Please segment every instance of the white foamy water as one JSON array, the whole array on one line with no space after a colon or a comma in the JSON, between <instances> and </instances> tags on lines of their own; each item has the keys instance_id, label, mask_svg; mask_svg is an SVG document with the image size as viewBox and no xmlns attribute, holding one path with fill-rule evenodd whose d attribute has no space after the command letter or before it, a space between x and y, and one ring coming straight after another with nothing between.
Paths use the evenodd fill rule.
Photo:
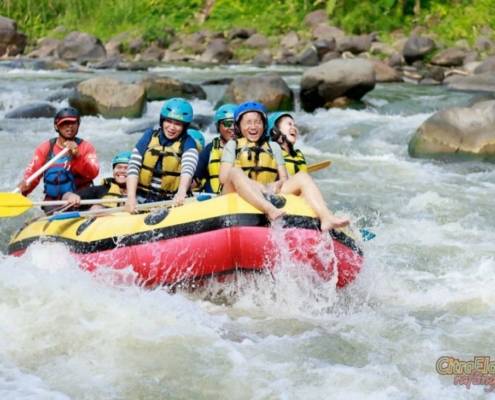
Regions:
<instances>
[{"instance_id":1,"label":"white foamy water","mask_svg":"<svg viewBox=\"0 0 495 400\"><path fill-rule=\"evenodd\" d=\"M300 144L310 162L331 158L332 167L314 174L332 210L352 217L356 226L371 229L377 238L362 244L366 263L356 282L343 290L335 289L336 278L326 284L282 253L282 262L274 273L248 277L242 276L227 284L213 283L197 293L174 293L118 284L114 273L93 276L79 269L76 262L62 245L34 245L20 259L5 255L8 238L35 210L17 218L0 221L3 253L0 263L0 399L12 399L342 399L478 399L495 398L481 386L455 386L452 377L439 376L434 368L438 357L450 356L469 361L480 354L495 357L494 320L495 288L494 214L495 176L493 165L479 162L449 163L408 158L407 145L414 130L438 108L466 104L471 96L433 88L398 84L382 85L366 96L367 108L360 110L319 110L313 114L295 112L304 136ZM0 171L1 191L13 189L38 142L53 136L51 119L3 120L8 109L50 96L68 82L85 78L90 74L44 73L0 69L0 156L5 165ZM156 123L161 102L152 102L139 120L84 117L80 136L92 141L102 162L102 177L110 173L110 159L116 151L133 147L140 135L126 133ZM153 71L195 82L243 73L239 68L198 69L170 67ZM192 102L196 113L211 116L220 91L211 87L209 100ZM297 84L298 70L280 70L292 86ZM141 79L142 74L113 73L129 81ZM132 271L123 271L125 281L132 281ZM278 226L273 230L277 241L283 237ZM67 104L62 101L51 103L57 107ZM321 250L320 257L333 256ZM32 197L41 197L39 188Z\"/></svg>"}]
</instances>

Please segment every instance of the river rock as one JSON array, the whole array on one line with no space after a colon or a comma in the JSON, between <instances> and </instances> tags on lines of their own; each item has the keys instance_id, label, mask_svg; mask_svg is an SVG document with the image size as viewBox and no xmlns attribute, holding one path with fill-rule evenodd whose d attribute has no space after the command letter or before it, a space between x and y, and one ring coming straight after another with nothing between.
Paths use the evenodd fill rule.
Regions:
<instances>
[{"instance_id":1,"label":"river rock","mask_svg":"<svg viewBox=\"0 0 495 400\"><path fill-rule=\"evenodd\" d=\"M300 52L300 53L296 55L296 60L297 64L305 66L315 66L319 64L320 60L317 50L314 45L309 45L304 49Z\"/></svg>"},{"instance_id":2,"label":"river rock","mask_svg":"<svg viewBox=\"0 0 495 400\"><path fill-rule=\"evenodd\" d=\"M248 38L244 43L247 47L256 48L265 48L269 46L269 42L267 38L263 35L257 33Z\"/></svg>"},{"instance_id":3,"label":"river rock","mask_svg":"<svg viewBox=\"0 0 495 400\"><path fill-rule=\"evenodd\" d=\"M336 47L336 43L335 39L331 40L323 39L319 39L321 40L316 40L312 42L312 43L316 50L319 58L321 61L325 55L330 52L335 51Z\"/></svg>"},{"instance_id":4,"label":"river rock","mask_svg":"<svg viewBox=\"0 0 495 400\"><path fill-rule=\"evenodd\" d=\"M66 36L62 43L58 46L57 51L59 57L65 60L77 61L80 62L97 61L106 58L106 51L101 41L97 38L86 33L78 32L72 32Z\"/></svg>"},{"instance_id":5,"label":"river rock","mask_svg":"<svg viewBox=\"0 0 495 400\"><path fill-rule=\"evenodd\" d=\"M10 56L8 57L16 56L23 53L24 50L27 43L27 36L23 33L17 31L17 24L14 20L1 16L0 17L0 57L5 56Z\"/></svg>"},{"instance_id":6,"label":"river rock","mask_svg":"<svg viewBox=\"0 0 495 400\"><path fill-rule=\"evenodd\" d=\"M262 103L267 107L269 111L286 110L293 110L294 106L294 102L293 93L290 89L285 81L277 74L273 73L267 74L258 74L254 76L240 76L235 78L227 88L223 97L220 103L234 103L238 104L250 100L258 101Z\"/></svg>"},{"instance_id":7,"label":"river rock","mask_svg":"<svg viewBox=\"0 0 495 400\"><path fill-rule=\"evenodd\" d=\"M451 67L462 66L467 53L464 49L458 48L449 48L442 51L437 54L432 58L431 63L432 64L447 67Z\"/></svg>"},{"instance_id":8,"label":"river rock","mask_svg":"<svg viewBox=\"0 0 495 400\"><path fill-rule=\"evenodd\" d=\"M339 97L347 97L353 100L359 100L368 92L374 88L376 80L374 68L372 63L366 60L360 59L351 59L347 60L339 59L327 62L316 67L310 68L306 70L302 77L300 95L302 107L306 111L310 112L319 107L323 107L327 104Z\"/></svg>"},{"instance_id":9,"label":"river rock","mask_svg":"<svg viewBox=\"0 0 495 400\"><path fill-rule=\"evenodd\" d=\"M256 33L256 29L248 28L233 28L228 32L227 36L228 40L239 39L247 39Z\"/></svg>"},{"instance_id":10,"label":"river rock","mask_svg":"<svg viewBox=\"0 0 495 400\"><path fill-rule=\"evenodd\" d=\"M312 28L312 34L313 38L317 40L321 39L326 40L337 40L345 36L345 32L336 27L325 24L319 24Z\"/></svg>"},{"instance_id":11,"label":"river rock","mask_svg":"<svg viewBox=\"0 0 495 400\"><path fill-rule=\"evenodd\" d=\"M55 116L57 109L48 102L35 102L18 107L10 111L5 114L5 118L13 119L28 118L50 118Z\"/></svg>"},{"instance_id":12,"label":"river rock","mask_svg":"<svg viewBox=\"0 0 495 400\"><path fill-rule=\"evenodd\" d=\"M206 93L199 85L187 83L165 76L160 76L150 75L141 81L141 82L146 92L146 99L149 101L159 101L174 97L182 97L190 99L196 98L201 99L206 99Z\"/></svg>"},{"instance_id":13,"label":"river rock","mask_svg":"<svg viewBox=\"0 0 495 400\"><path fill-rule=\"evenodd\" d=\"M280 41L280 45L285 48L290 49L296 48L299 44L300 40L299 35L294 31L290 31L282 37Z\"/></svg>"},{"instance_id":14,"label":"river rock","mask_svg":"<svg viewBox=\"0 0 495 400\"><path fill-rule=\"evenodd\" d=\"M475 70L475 74L491 73L495 73L495 56L493 56L485 59Z\"/></svg>"},{"instance_id":15,"label":"river rock","mask_svg":"<svg viewBox=\"0 0 495 400\"><path fill-rule=\"evenodd\" d=\"M358 36L347 36L341 37L337 39L337 51L342 53L348 51L354 54L359 54L368 51L371 47L372 41L370 35L360 35Z\"/></svg>"},{"instance_id":16,"label":"river rock","mask_svg":"<svg viewBox=\"0 0 495 400\"><path fill-rule=\"evenodd\" d=\"M211 41L207 46L205 50L202 54L200 58L201 61L207 63L226 63L233 58L233 53L230 49L226 40L221 38L219 38Z\"/></svg>"},{"instance_id":17,"label":"river rock","mask_svg":"<svg viewBox=\"0 0 495 400\"><path fill-rule=\"evenodd\" d=\"M101 115L106 118L120 118L124 117L131 118L136 118L141 117L145 105L146 95L143 85L123 83L115 79L107 77L97 77L82 82L78 85L74 96L69 99L70 105L77 108L84 115Z\"/></svg>"},{"instance_id":18,"label":"river rock","mask_svg":"<svg viewBox=\"0 0 495 400\"><path fill-rule=\"evenodd\" d=\"M495 100L477 103L470 108L459 107L449 108L438 112L425 121L418 129L409 144L409 153L412 157L457 158L475 157L486 159L495 160Z\"/></svg>"},{"instance_id":19,"label":"river rock","mask_svg":"<svg viewBox=\"0 0 495 400\"><path fill-rule=\"evenodd\" d=\"M403 49L403 54L404 58L408 64L412 64L415 60L421 60L436 47L435 42L430 38L422 36L412 35L406 42Z\"/></svg>"},{"instance_id":20,"label":"river rock","mask_svg":"<svg viewBox=\"0 0 495 400\"><path fill-rule=\"evenodd\" d=\"M259 67L264 67L272 64L273 60L273 57L269 49L264 49L258 53L252 61L252 64Z\"/></svg>"},{"instance_id":21,"label":"river rock","mask_svg":"<svg viewBox=\"0 0 495 400\"><path fill-rule=\"evenodd\" d=\"M55 56L59 45L61 44L61 40L50 38L43 38L38 41L36 49L28 54L28 57L35 58L40 58L51 57Z\"/></svg>"},{"instance_id":22,"label":"river rock","mask_svg":"<svg viewBox=\"0 0 495 400\"><path fill-rule=\"evenodd\" d=\"M371 60L375 73L376 82L397 82L401 81L401 75L398 71L387 64L381 61L377 60Z\"/></svg>"},{"instance_id":23,"label":"river rock","mask_svg":"<svg viewBox=\"0 0 495 400\"><path fill-rule=\"evenodd\" d=\"M311 12L305 16L304 21L304 22L307 26L311 28L316 26L320 24L324 24L328 23L328 15L325 10L322 9Z\"/></svg>"},{"instance_id":24,"label":"river rock","mask_svg":"<svg viewBox=\"0 0 495 400\"><path fill-rule=\"evenodd\" d=\"M471 76L465 76L453 75L448 77L444 81L448 89L454 90L467 91L490 92L495 92L495 73L484 73Z\"/></svg>"}]
</instances>

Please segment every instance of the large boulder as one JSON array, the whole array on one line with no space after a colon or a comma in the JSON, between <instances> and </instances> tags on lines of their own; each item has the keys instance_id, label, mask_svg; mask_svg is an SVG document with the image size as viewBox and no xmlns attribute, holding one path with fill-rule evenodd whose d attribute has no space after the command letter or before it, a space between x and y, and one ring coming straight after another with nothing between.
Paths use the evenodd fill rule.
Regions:
<instances>
[{"instance_id":1,"label":"large boulder","mask_svg":"<svg viewBox=\"0 0 495 400\"><path fill-rule=\"evenodd\" d=\"M165 76L160 76L150 75L141 81L141 82L146 92L146 99L149 101L158 101L167 99L173 97L182 97L190 99L195 98L206 99L206 94L200 85L187 83Z\"/></svg>"},{"instance_id":2,"label":"large boulder","mask_svg":"<svg viewBox=\"0 0 495 400\"><path fill-rule=\"evenodd\" d=\"M23 33L17 31L17 25L15 21L6 17L0 16L0 57L5 56L15 56L23 53L27 42L27 36Z\"/></svg>"},{"instance_id":3,"label":"large boulder","mask_svg":"<svg viewBox=\"0 0 495 400\"><path fill-rule=\"evenodd\" d=\"M421 60L428 54L436 48L435 42L430 38L416 35L412 35L406 42L403 49L403 54L404 58L407 63L412 64L414 61Z\"/></svg>"},{"instance_id":4,"label":"large boulder","mask_svg":"<svg viewBox=\"0 0 495 400\"><path fill-rule=\"evenodd\" d=\"M234 79L227 88L223 97L220 103L241 103L249 100L253 100L261 102L267 107L269 111L286 110L293 110L294 106L294 101L293 94L287 84L278 74L271 73L269 74L260 74L253 76L241 76Z\"/></svg>"},{"instance_id":5,"label":"large boulder","mask_svg":"<svg viewBox=\"0 0 495 400\"><path fill-rule=\"evenodd\" d=\"M106 118L120 118L124 117L131 118L136 118L141 117L145 105L146 95L144 87L138 84L129 84L123 83L115 79L107 77L97 77L81 82L78 86L73 96L69 100L70 105L79 109L83 115L101 115Z\"/></svg>"},{"instance_id":6,"label":"large boulder","mask_svg":"<svg viewBox=\"0 0 495 400\"><path fill-rule=\"evenodd\" d=\"M495 56L494 56L486 58L475 70L474 69L475 74L494 73L495 73Z\"/></svg>"},{"instance_id":7,"label":"large boulder","mask_svg":"<svg viewBox=\"0 0 495 400\"><path fill-rule=\"evenodd\" d=\"M322 9L318 10L316 10L306 15L304 19L304 23L309 27L314 27L320 24L328 23L328 15L326 11Z\"/></svg>"},{"instance_id":8,"label":"large boulder","mask_svg":"<svg viewBox=\"0 0 495 400\"><path fill-rule=\"evenodd\" d=\"M448 89L453 90L465 91L486 92L495 92L495 73L484 73L471 76L465 76L453 75L448 77L444 81Z\"/></svg>"},{"instance_id":9,"label":"large boulder","mask_svg":"<svg viewBox=\"0 0 495 400\"><path fill-rule=\"evenodd\" d=\"M375 71L376 82L397 82L401 81L401 76L398 71L382 61L376 60L371 60Z\"/></svg>"},{"instance_id":10,"label":"large boulder","mask_svg":"<svg viewBox=\"0 0 495 400\"><path fill-rule=\"evenodd\" d=\"M358 54L361 53L366 52L371 49L372 39L371 35L361 35L357 36L347 36L341 37L337 39L337 50L342 53L348 51L354 54Z\"/></svg>"},{"instance_id":11,"label":"large boulder","mask_svg":"<svg viewBox=\"0 0 495 400\"><path fill-rule=\"evenodd\" d=\"M367 60L359 59L336 59L306 70L302 77L300 96L303 109L310 112L319 107L324 107L329 105L334 100L340 97L344 97L354 100L359 100L368 92L374 88L375 84L375 72L373 64Z\"/></svg>"},{"instance_id":12,"label":"large boulder","mask_svg":"<svg viewBox=\"0 0 495 400\"><path fill-rule=\"evenodd\" d=\"M312 28L312 35L315 40L328 40L330 41L339 39L345 37L345 32L336 27L332 26L323 23L319 24Z\"/></svg>"},{"instance_id":13,"label":"large boulder","mask_svg":"<svg viewBox=\"0 0 495 400\"><path fill-rule=\"evenodd\" d=\"M16 108L10 111L5 114L5 118L17 119L24 118L47 118L54 117L56 113L56 108L47 102L37 102L24 105Z\"/></svg>"},{"instance_id":14,"label":"large boulder","mask_svg":"<svg viewBox=\"0 0 495 400\"><path fill-rule=\"evenodd\" d=\"M409 154L413 157L454 158L469 158L473 157L490 160L495 160L495 100L477 103L470 108L455 107L439 111L423 123L418 129L409 144Z\"/></svg>"},{"instance_id":15,"label":"large boulder","mask_svg":"<svg viewBox=\"0 0 495 400\"><path fill-rule=\"evenodd\" d=\"M86 33L76 32L72 32L66 36L62 43L58 46L57 51L59 57L65 60L76 61L81 62L96 61L106 58L106 51L101 41L97 38Z\"/></svg>"},{"instance_id":16,"label":"large boulder","mask_svg":"<svg viewBox=\"0 0 495 400\"><path fill-rule=\"evenodd\" d=\"M225 39L219 38L211 41L207 46L205 50L202 54L200 60L206 63L227 63L233 57L233 53L230 49Z\"/></svg>"},{"instance_id":17,"label":"large boulder","mask_svg":"<svg viewBox=\"0 0 495 400\"><path fill-rule=\"evenodd\" d=\"M50 38L41 38L37 44L37 48L28 54L28 57L35 58L42 58L51 57L55 56L59 45L61 44L61 40Z\"/></svg>"},{"instance_id":18,"label":"large boulder","mask_svg":"<svg viewBox=\"0 0 495 400\"><path fill-rule=\"evenodd\" d=\"M256 33L248 38L244 43L247 46L253 48L265 48L269 46L269 42L265 35L260 34Z\"/></svg>"},{"instance_id":19,"label":"large boulder","mask_svg":"<svg viewBox=\"0 0 495 400\"><path fill-rule=\"evenodd\" d=\"M307 47L303 49L300 53L297 54L296 59L297 64L305 66L315 66L319 64L320 60L316 47L312 45L308 45Z\"/></svg>"},{"instance_id":20,"label":"large boulder","mask_svg":"<svg viewBox=\"0 0 495 400\"><path fill-rule=\"evenodd\" d=\"M461 48L449 48L442 51L437 54L432 58L431 63L432 64L440 66L449 67L461 66L464 64L464 60L467 54L465 50Z\"/></svg>"}]
</instances>

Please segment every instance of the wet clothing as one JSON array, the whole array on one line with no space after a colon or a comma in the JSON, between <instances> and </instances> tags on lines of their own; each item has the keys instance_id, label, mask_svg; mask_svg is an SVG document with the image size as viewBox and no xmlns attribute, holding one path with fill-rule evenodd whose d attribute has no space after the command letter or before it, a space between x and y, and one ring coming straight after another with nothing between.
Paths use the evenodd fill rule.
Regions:
<instances>
[{"instance_id":1,"label":"wet clothing","mask_svg":"<svg viewBox=\"0 0 495 400\"><path fill-rule=\"evenodd\" d=\"M194 180L199 183L201 188L200 190L209 193L221 193L221 185L219 179L220 163L222 158L223 148L223 143L220 137L215 137L212 142L207 145L199 155L198 165L194 176Z\"/></svg>"},{"instance_id":2,"label":"wet clothing","mask_svg":"<svg viewBox=\"0 0 495 400\"><path fill-rule=\"evenodd\" d=\"M261 146L244 138L232 140L225 145L221 162L234 164L242 168L245 173L251 178L261 183L270 183L278 180L278 167L285 164L280 146L277 143L269 141L263 142Z\"/></svg>"},{"instance_id":3,"label":"wet clothing","mask_svg":"<svg viewBox=\"0 0 495 400\"><path fill-rule=\"evenodd\" d=\"M148 129L143 135L133 150L128 169L128 176L138 176L138 186L137 193L139 201L154 201L170 199L176 193L179 185L181 175L193 176L198 162L198 152L196 146L196 142L188 135L183 134L175 140L171 140L166 137L161 129L158 130Z\"/></svg>"},{"instance_id":4,"label":"wet clothing","mask_svg":"<svg viewBox=\"0 0 495 400\"><path fill-rule=\"evenodd\" d=\"M80 196L81 200L92 199L115 198L116 199L124 197L121 193L120 188L113 178L105 178L101 185L91 186L80 190L75 193ZM115 203L108 203L100 204L101 206L109 208L110 207L116 207L120 205L124 205L124 202L119 203L117 200ZM86 209L90 209L91 205L82 205L78 208L82 210Z\"/></svg>"},{"instance_id":5,"label":"wet clothing","mask_svg":"<svg viewBox=\"0 0 495 400\"><path fill-rule=\"evenodd\" d=\"M71 191L78 190L91 185L93 179L99 174L99 166L94 147L87 140L77 140L78 144L78 155L74 157L68 154L60 159L43 174L44 179L47 180L45 187L45 199L56 199L61 198L64 193ZM23 179L26 180L44 165L54 156L64 149L56 142L56 138L41 143L35 150L34 156L25 171ZM41 176L30 183L28 189L21 193L26 196L34 190L41 180ZM67 182L73 179L73 185Z\"/></svg>"},{"instance_id":6,"label":"wet clothing","mask_svg":"<svg viewBox=\"0 0 495 400\"><path fill-rule=\"evenodd\" d=\"M282 149L282 153L285 161L285 165L288 172L289 176L295 175L299 171L307 172L307 164L304 156L302 152L298 149L288 152Z\"/></svg>"}]
</instances>

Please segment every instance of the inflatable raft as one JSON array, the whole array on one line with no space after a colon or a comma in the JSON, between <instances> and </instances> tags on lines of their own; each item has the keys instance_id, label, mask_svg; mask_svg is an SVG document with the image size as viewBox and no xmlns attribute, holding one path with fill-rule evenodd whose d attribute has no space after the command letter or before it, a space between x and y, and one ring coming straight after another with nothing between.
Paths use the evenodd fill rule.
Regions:
<instances>
[{"instance_id":1,"label":"inflatable raft","mask_svg":"<svg viewBox=\"0 0 495 400\"><path fill-rule=\"evenodd\" d=\"M21 255L31 243L42 241L53 241L65 244L78 260L82 268L93 271L99 268L123 269L132 266L141 284L150 286L161 285L172 285L226 275L239 271L261 271L274 269L280 260L282 241L286 257L301 264L301 268L311 268L319 274L321 279L329 280L337 273L337 286L342 287L354 280L362 265L364 255L349 232L333 231L326 238L319 230L319 221L304 200L296 196L278 196L274 204L287 212L279 229L272 229L265 215L235 194L230 194L203 201L193 201L176 208L161 207L136 214L117 212L100 216L91 216L57 220L38 219L25 226L12 239L9 245L9 254ZM333 254L326 257L321 254Z\"/></svg>"}]
</instances>

